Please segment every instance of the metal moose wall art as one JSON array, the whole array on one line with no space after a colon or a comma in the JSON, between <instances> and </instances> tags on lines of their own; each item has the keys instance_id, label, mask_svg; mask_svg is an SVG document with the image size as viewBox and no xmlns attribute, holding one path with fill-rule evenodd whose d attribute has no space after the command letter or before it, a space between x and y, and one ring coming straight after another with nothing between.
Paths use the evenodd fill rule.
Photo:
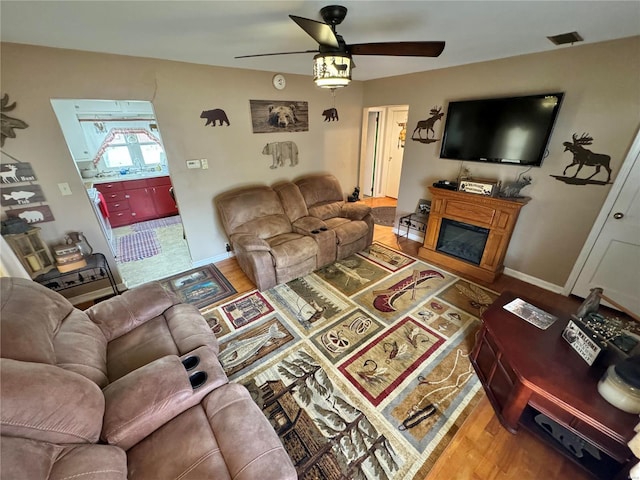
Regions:
<instances>
[{"instance_id":1,"label":"metal moose wall art","mask_svg":"<svg viewBox=\"0 0 640 480\"><path fill-rule=\"evenodd\" d=\"M595 153L584 147L592 144L594 139L587 133L583 133L580 137L574 132L571 142L563 142L564 150L572 153L572 160L570 164L565 167L562 176L556 175L551 175L555 178L568 184L581 185L591 184L600 185L605 185L610 182L612 171L610 167L611 156L600 153ZM578 174L585 165L589 167L595 167L595 171L588 178L577 178ZM598 180L592 180L592 178L600 173L603 166L608 173L606 181ZM572 177L566 177L567 170L577 164L577 168Z\"/></svg>"},{"instance_id":2,"label":"metal moose wall art","mask_svg":"<svg viewBox=\"0 0 640 480\"><path fill-rule=\"evenodd\" d=\"M9 112L15 109L16 105L16 102L9 104L9 96L5 93L3 97L0 100L0 146L4 146L5 140L7 138L14 138L17 136L13 129L24 129L28 127L27 123L19 119L11 117L5 114L5 112Z\"/></svg>"},{"instance_id":3,"label":"metal moose wall art","mask_svg":"<svg viewBox=\"0 0 640 480\"><path fill-rule=\"evenodd\" d=\"M441 120L444 115L442 112L442 107L435 107L430 110L430 117L424 120L418 121L417 125L412 134L412 140L421 142L422 143L432 143L437 141L440 139L433 138L435 135L434 126L436 121ZM432 132L433 137L429 139L429 132ZM425 132L426 138L422 136L422 132Z\"/></svg>"}]
</instances>

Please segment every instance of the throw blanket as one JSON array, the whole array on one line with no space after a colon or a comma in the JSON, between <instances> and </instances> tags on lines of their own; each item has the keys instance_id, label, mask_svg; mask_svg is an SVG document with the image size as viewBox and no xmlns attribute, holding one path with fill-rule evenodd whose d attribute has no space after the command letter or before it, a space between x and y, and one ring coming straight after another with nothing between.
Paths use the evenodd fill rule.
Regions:
<instances>
[{"instance_id":1,"label":"throw blanket","mask_svg":"<svg viewBox=\"0 0 640 480\"><path fill-rule=\"evenodd\" d=\"M272 155L273 162L270 168L274 169L280 166L284 166L286 160L289 160L290 166L294 166L298 164L298 147L294 142L290 141L284 142L274 142L266 144L262 152L263 155Z\"/></svg>"}]
</instances>

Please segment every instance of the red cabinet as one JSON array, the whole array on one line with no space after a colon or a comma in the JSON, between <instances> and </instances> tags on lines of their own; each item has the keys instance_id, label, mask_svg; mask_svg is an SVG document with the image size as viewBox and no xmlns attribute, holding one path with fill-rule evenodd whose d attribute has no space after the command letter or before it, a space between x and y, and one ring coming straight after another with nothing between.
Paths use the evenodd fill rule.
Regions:
<instances>
[{"instance_id":1,"label":"red cabinet","mask_svg":"<svg viewBox=\"0 0 640 480\"><path fill-rule=\"evenodd\" d=\"M178 214L175 202L169 192L172 185L169 176L156 178L95 184L95 186L104 196L110 215L109 221L113 227L128 225L134 223Z\"/></svg>"}]
</instances>

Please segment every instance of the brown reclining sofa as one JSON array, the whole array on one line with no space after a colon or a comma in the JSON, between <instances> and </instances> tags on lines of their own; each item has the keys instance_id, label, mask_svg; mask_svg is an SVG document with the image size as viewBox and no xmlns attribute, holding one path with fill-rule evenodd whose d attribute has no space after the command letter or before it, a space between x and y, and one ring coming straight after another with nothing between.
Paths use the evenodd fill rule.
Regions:
<instances>
[{"instance_id":1,"label":"brown reclining sofa","mask_svg":"<svg viewBox=\"0 0 640 480\"><path fill-rule=\"evenodd\" d=\"M0 281L0 377L0 478L5 479L97 480L228 479L296 479L296 472L272 426L242 385L230 384L217 358L218 342L196 307L180 303L157 282L143 285L82 311L75 308L62 296L32 281L4 277Z\"/></svg>"},{"instance_id":2,"label":"brown reclining sofa","mask_svg":"<svg viewBox=\"0 0 640 480\"><path fill-rule=\"evenodd\" d=\"M364 249L372 243L374 226L370 207L360 203L345 203L341 185L333 175L319 174L302 177L294 182L282 182L271 187L262 185L239 188L219 195L215 201L222 223L240 267L261 291L303 276L319 268Z\"/></svg>"}]
</instances>

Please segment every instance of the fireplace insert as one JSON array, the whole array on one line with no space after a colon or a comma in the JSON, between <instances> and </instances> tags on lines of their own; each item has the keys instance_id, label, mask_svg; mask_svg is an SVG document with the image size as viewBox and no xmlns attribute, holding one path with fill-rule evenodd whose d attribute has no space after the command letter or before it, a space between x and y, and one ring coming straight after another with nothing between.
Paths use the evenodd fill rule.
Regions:
<instances>
[{"instance_id":1,"label":"fireplace insert","mask_svg":"<svg viewBox=\"0 0 640 480\"><path fill-rule=\"evenodd\" d=\"M479 266L488 237L489 229L443 218L436 247L436 251L447 254L472 263Z\"/></svg>"}]
</instances>

